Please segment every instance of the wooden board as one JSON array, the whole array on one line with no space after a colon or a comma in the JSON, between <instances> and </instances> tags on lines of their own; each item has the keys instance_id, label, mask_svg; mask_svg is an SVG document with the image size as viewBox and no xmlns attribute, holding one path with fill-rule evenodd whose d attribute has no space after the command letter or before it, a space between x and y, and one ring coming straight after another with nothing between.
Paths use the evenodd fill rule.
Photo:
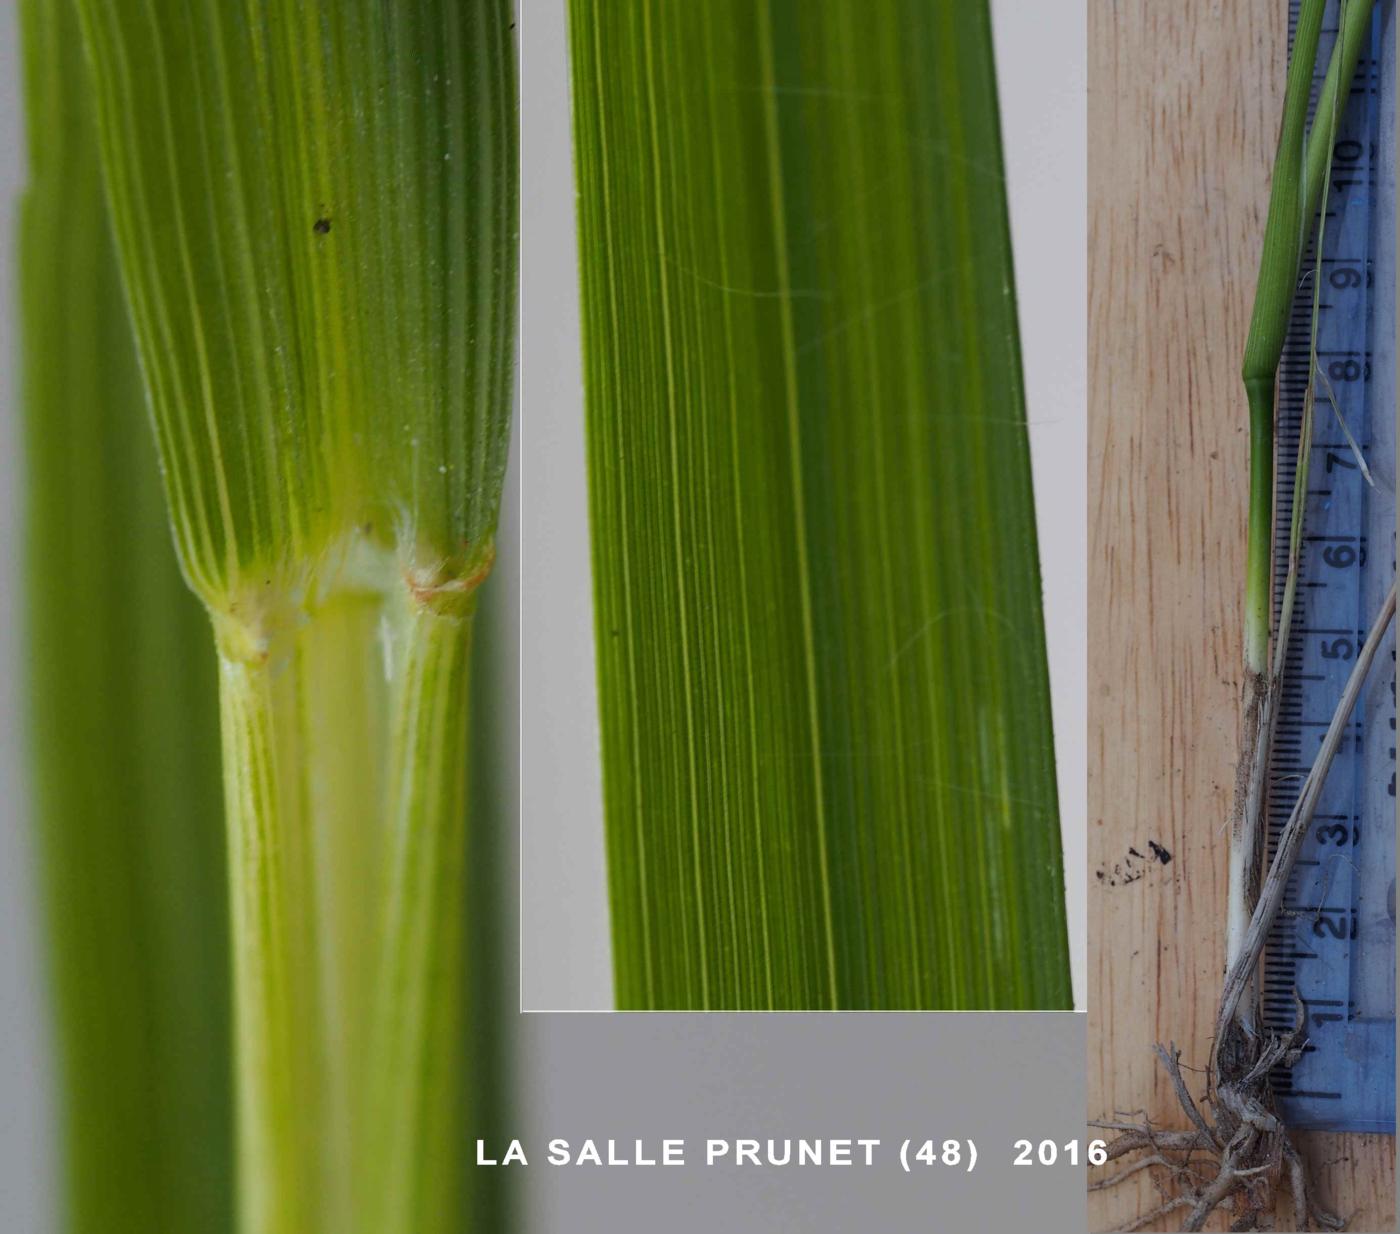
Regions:
<instances>
[{"instance_id":1,"label":"wooden board","mask_svg":"<svg viewBox=\"0 0 1400 1234\"><path fill-rule=\"evenodd\" d=\"M1142 1110L1161 1126L1185 1125L1153 1054L1152 1043L1176 1041L1186 1065L1206 1065L1223 960L1227 815L1233 782L1240 683L1247 417L1238 371L1252 296L1281 104L1286 42L1285 0L1089 0L1090 401L1089 840L1089 1107L1091 1117ZM1395 1141L1392 1137L1316 1135L1305 1138L1324 1201L1360 1231L1395 1228ZM1120 1189L1090 1195L1090 1230L1115 1229L1157 1206L1159 1198L1144 1171ZM1169 863L1154 858L1150 841L1172 854ZM1178 1213L1151 1228L1179 1228ZM1291 1213L1279 1211L1279 1229L1290 1229Z\"/></svg>"}]
</instances>

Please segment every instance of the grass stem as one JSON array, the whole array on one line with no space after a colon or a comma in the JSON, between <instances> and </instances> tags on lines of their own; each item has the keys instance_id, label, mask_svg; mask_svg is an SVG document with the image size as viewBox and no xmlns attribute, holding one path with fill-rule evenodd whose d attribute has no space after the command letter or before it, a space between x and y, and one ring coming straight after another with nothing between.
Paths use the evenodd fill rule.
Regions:
<instances>
[{"instance_id":1,"label":"grass stem","mask_svg":"<svg viewBox=\"0 0 1400 1234\"><path fill-rule=\"evenodd\" d=\"M1272 539L1274 488L1274 413L1276 375L1287 332L1288 317L1300 260L1306 191L1303 180L1306 123L1310 89L1325 5L1324 0L1304 0L1299 15L1286 81L1283 116L1273 173L1251 324L1245 348L1242 373L1248 403L1250 431L1250 471L1244 611L1244 659L1245 677L1241 752L1230 831L1226 943L1227 963L1237 954L1250 909L1258 857L1257 830L1250 819L1250 781L1261 739L1270 684L1269 661L1272 600Z\"/></svg>"},{"instance_id":2,"label":"grass stem","mask_svg":"<svg viewBox=\"0 0 1400 1234\"><path fill-rule=\"evenodd\" d=\"M1304 0L1299 13L1285 88L1284 111L1272 181L1253 311L1242 367L1250 420L1250 476L1246 559L1244 651L1245 680L1241 746L1231 818L1227 897L1226 968L1239 957L1257 893L1265 793L1262 774L1271 740L1273 696L1277 686L1270 656L1273 596L1274 448L1275 389L1307 231L1325 191L1342 86L1351 84L1370 17L1372 0L1344 0L1339 27L1311 130L1307 130L1308 107L1325 5L1324 0ZM1252 998L1238 1002L1246 1018L1251 1016Z\"/></svg>"},{"instance_id":3,"label":"grass stem","mask_svg":"<svg viewBox=\"0 0 1400 1234\"><path fill-rule=\"evenodd\" d=\"M317 958L317 895L306 769L308 752L302 723L304 683L296 657L252 660L225 653L220 656L221 716L224 743L233 937L238 1134L241 1185L239 1227L246 1234L312 1234L323 1229L318 1212L334 1210L325 1188L334 1182L318 1132L327 1106L323 1014Z\"/></svg>"},{"instance_id":4,"label":"grass stem","mask_svg":"<svg viewBox=\"0 0 1400 1234\"><path fill-rule=\"evenodd\" d=\"M453 1200L459 1195L463 1148L462 1109L465 871L467 808L465 765L472 617L417 609L403 620L401 679L395 684L393 751L388 814L386 908L367 1074L374 1085L362 1129L364 1154L356 1169L369 1184L358 1227L366 1234L445 1234L459 1227Z\"/></svg>"}]
</instances>

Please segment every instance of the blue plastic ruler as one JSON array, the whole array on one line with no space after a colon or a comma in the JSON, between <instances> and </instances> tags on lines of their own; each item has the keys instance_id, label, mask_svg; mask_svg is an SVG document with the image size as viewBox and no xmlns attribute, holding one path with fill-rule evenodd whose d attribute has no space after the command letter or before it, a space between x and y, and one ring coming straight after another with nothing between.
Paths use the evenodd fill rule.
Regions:
<instances>
[{"instance_id":1,"label":"blue plastic ruler","mask_svg":"<svg viewBox=\"0 0 1400 1234\"><path fill-rule=\"evenodd\" d=\"M1310 244L1304 270L1320 269L1319 367L1301 567L1270 779L1270 855L1314 758L1361 643L1395 574L1395 253L1394 0L1381 0L1336 137L1320 266ZM1264 987L1264 1022L1282 1032L1294 1027L1300 998L1306 1015L1307 1045L1298 1064L1273 1076L1284 1120L1294 1127L1395 1133L1396 981L1395 977L1396 737L1394 632L1379 657L1328 780L1268 945ZM1280 377L1278 468L1281 493L1291 495L1309 363L1314 282L1305 276L1298 290ZM1282 604L1292 498L1280 499L1275 534L1276 609ZM1329 10L1314 88L1314 100L1337 24L1335 7ZM1358 463L1357 449L1367 462L1373 484Z\"/></svg>"}]
</instances>

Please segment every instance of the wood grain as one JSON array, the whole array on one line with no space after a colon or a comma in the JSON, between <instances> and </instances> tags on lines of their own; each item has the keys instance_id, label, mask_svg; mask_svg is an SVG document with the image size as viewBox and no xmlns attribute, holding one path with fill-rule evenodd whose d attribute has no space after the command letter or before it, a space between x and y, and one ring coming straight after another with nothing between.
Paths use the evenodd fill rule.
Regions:
<instances>
[{"instance_id":1,"label":"wood grain","mask_svg":"<svg viewBox=\"0 0 1400 1234\"><path fill-rule=\"evenodd\" d=\"M1227 818L1234 772L1240 693L1247 417L1238 371L1252 296L1280 109L1287 41L1285 0L1089 0L1090 373L1089 876L1089 1116L1138 1111L1162 1126L1183 1126L1183 1117L1152 1054L1153 1042L1177 1042L1185 1065L1205 1067L1222 968ZM1323 1201L1361 1231L1395 1228L1395 1141L1392 1137L1316 1135L1305 1140ZM1090 1194L1090 1229L1115 1228L1156 1207L1160 1199L1144 1171L1115 1192ZM1171 853L1169 864L1153 858L1149 840ZM1279 1211L1279 1229L1290 1229L1291 1212Z\"/></svg>"}]
</instances>

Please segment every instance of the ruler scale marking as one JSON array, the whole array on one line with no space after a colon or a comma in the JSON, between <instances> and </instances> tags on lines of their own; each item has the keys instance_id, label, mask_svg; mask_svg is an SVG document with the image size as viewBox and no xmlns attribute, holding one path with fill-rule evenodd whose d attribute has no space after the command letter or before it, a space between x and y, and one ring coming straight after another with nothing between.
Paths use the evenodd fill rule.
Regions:
<instances>
[{"instance_id":1,"label":"ruler scale marking","mask_svg":"<svg viewBox=\"0 0 1400 1234\"><path fill-rule=\"evenodd\" d=\"M1304 270L1321 268L1327 309L1318 320L1318 385L1301 565L1279 714L1278 740L1271 756L1268 829L1271 856L1371 619L1394 576L1394 0L1382 1L1337 133L1321 262L1309 241ZM1308 1044L1295 1067L1276 1071L1272 1079L1285 1122L1297 1128L1395 1132L1395 949L1394 646L1392 633L1339 749L1265 955L1264 1023L1278 1032L1291 1031L1300 999L1307 1020ZM1275 613L1279 611L1287 567L1291 490L1310 361L1313 283L1300 279L1281 371L1277 440L1280 493L1275 531ZM1339 413L1378 481L1388 478L1388 488L1368 486L1336 421ZM1323 63L1336 33L1333 21L1318 58Z\"/></svg>"}]
</instances>

